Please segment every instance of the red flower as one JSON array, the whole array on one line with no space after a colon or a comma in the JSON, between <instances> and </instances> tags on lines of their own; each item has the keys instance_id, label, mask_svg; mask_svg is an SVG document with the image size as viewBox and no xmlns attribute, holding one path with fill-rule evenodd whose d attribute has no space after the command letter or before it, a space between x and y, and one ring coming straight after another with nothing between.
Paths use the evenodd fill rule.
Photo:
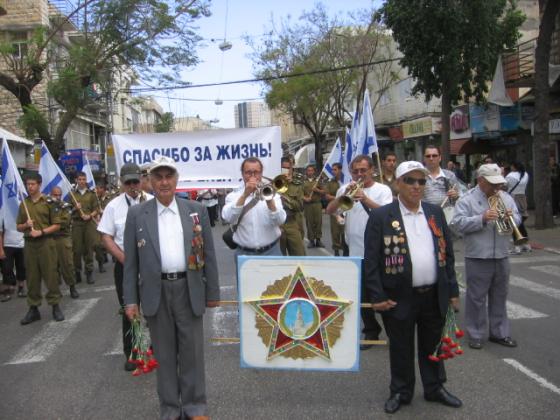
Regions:
<instances>
[{"instance_id":1,"label":"red flower","mask_svg":"<svg viewBox=\"0 0 560 420\"><path fill-rule=\"evenodd\" d=\"M464 351L460 348L459 348L454 351L456 355L460 355L464 354Z\"/></svg>"},{"instance_id":2,"label":"red flower","mask_svg":"<svg viewBox=\"0 0 560 420\"><path fill-rule=\"evenodd\" d=\"M138 369L135 369L132 373L133 376L139 376L143 373L142 372L141 370L137 368Z\"/></svg>"},{"instance_id":3,"label":"red flower","mask_svg":"<svg viewBox=\"0 0 560 420\"><path fill-rule=\"evenodd\" d=\"M143 373L147 373L146 374L151 372L152 370L153 369L148 366L146 364L142 369Z\"/></svg>"},{"instance_id":4,"label":"red flower","mask_svg":"<svg viewBox=\"0 0 560 420\"><path fill-rule=\"evenodd\" d=\"M459 346L460 345L456 342L451 342L449 345L450 348L455 348Z\"/></svg>"},{"instance_id":5,"label":"red flower","mask_svg":"<svg viewBox=\"0 0 560 420\"><path fill-rule=\"evenodd\" d=\"M140 358L141 359L136 359L135 363L139 366L143 366L144 364L144 360Z\"/></svg>"},{"instance_id":6,"label":"red flower","mask_svg":"<svg viewBox=\"0 0 560 420\"><path fill-rule=\"evenodd\" d=\"M452 340L448 335L444 335L446 336L442 337L441 342L444 343L449 344L453 341Z\"/></svg>"},{"instance_id":7,"label":"red flower","mask_svg":"<svg viewBox=\"0 0 560 420\"><path fill-rule=\"evenodd\" d=\"M146 350L146 354L147 356L151 356L153 355L153 351L152 348L148 348L147 352Z\"/></svg>"},{"instance_id":8,"label":"red flower","mask_svg":"<svg viewBox=\"0 0 560 420\"><path fill-rule=\"evenodd\" d=\"M461 329L457 329L456 328L455 333L456 338L460 338L464 337L464 331L461 330Z\"/></svg>"},{"instance_id":9,"label":"red flower","mask_svg":"<svg viewBox=\"0 0 560 420\"><path fill-rule=\"evenodd\" d=\"M446 353L448 353L452 350L451 349L449 346L445 345L444 344L441 348L442 351Z\"/></svg>"},{"instance_id":10,"label":"red flower","mask_svg":"<svg viewBox=\"0 0 560 420\"><path fill-rule=\"evenodd\" d=\"M439 355L439 359L442 360L448 359L449 357L449 353L443 353Z\"/></svg>"},{"instance_id":11,"label":"red flower","mask_svg":"<svg viewBox=\"0 0 560 420\"><path fill-rule=\"evenodd\" d=\"M428 359L433 362L439 362L440 360L441 359L437 356L433 354L428 356Z\"/></svg>"},{"instance_id":12,"label":"red flower","mask_svg":"<svg viewBox=\"0 0 560 420\"><path fill-rule=\"evenodd\" d=\"M454 357L454 354L451 352L445 354L448 356L446 357L450 359Z\"/></svg>"}]
</instances>

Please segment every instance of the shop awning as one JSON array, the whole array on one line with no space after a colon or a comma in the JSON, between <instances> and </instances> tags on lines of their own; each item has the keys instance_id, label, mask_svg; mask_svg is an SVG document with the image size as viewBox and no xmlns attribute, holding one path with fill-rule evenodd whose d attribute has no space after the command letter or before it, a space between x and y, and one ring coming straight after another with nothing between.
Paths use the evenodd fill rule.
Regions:
<instances>
[{"instance_id":1,"label":"shop awning","mask_svg":"<svg viewBox=\"0 0 560 420\"><path fill-rule=\"evenodd\" d=\"M490 152L490 147L487 142L475 142L470 138L466 139L459 139L450 141L450 155L462 155L481 154L485 154Z\"/></svg>"},{"instance_id":2,"label":"shop awning","mask_svg":"<svg viewBox=\"0 0 560 420\"><path fill-rule=\"evenodd\" d=\"M33 146L34 144L33 142L8 131L0 127L0 138L5 138L7 141L19 143L29 146Z\"/></svg>"}]
</instances>

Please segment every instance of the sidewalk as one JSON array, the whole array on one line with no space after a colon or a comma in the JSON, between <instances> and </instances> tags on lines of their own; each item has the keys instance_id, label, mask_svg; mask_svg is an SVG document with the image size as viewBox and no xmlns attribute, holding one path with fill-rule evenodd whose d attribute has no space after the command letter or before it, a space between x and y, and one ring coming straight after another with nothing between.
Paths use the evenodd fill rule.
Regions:
<instances>
[{"instance_id":1,"label":"sidewalk","mask_svg":"<svg viewBox=\"0 0 560 420\"><path fill-rule=\"evenodd\" d=\"M555 228L539 230L534 229L534 211L530 210L529 213L529 217L526 222L525 225L527 229L531 246L535 249L543 249L546 251L560 254L560 218L554 218Z\"/></svg>"}]
</instances>

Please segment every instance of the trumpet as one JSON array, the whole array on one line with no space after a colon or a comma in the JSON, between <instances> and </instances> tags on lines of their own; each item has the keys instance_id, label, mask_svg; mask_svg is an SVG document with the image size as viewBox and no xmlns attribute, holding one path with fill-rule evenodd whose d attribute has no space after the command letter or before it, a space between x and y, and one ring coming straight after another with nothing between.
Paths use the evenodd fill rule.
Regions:
<instances>
[{"instance_id":1,"label":"trumpet","mask_svg":"<svg viewBox=\"0 0 560 420\"><path fill-rule=\"evenodd\" d=\"M498 214L498 218L496 221L496 228L499 235L511 235L513 232L514 238L514 245L522 245L527 243L528 239L521 234L514 221L512 216L507 214L507 209L501 197L499 192L487 198L490 209L495 210Z\"/></svg>"},{"instance_id":2,"label":"trumpet","mask_svg":"<svg viewBox=\"0 0 560 420\"><path fill-rule=\"evenodd\" d=\"M267 201L272 200L276 193L280 194L284 194L288 190L288 186L289 182L286 176L281 174L272 179L266 177L262 177L268 181L267 183L259 183L257 191L257 194L261 200Z\"/></svg>"},{"instance_id":3,"label":"trumpet","mask_svg":"<svg viewBox=\"0 0 560 420\"><path fill-rule=\"evenodd\" d=\"M351 184L348 192L344 195L338 198L339 207L343 212L351 209L354 205L354 197L358 190L362 189L364 185L364 180L361 178L353 184Z\"/></svg>"}]
</instances>

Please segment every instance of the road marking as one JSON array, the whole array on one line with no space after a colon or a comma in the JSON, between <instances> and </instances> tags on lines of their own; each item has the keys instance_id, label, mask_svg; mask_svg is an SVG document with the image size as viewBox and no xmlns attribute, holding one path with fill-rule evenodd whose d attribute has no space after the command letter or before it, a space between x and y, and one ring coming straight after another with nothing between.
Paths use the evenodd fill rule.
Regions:
<instances>
[{"instance_id":1,"label":"road marking","mask_svg":"<svg viewBox=\"0 0 560 420\"><path fill-rule=\"evenodd\" d=\"M118 335L115 339L112 346L110 350L103 354L106 356L121 355L123 354L123 345L122 334L120 330L119 329Z\"/></svg>"},{"instance_id":2,"label":"road marking","mask_svg":"<svg viewBox=\"0 0 560 420\"><path fill-rule=\"evenodd\" d=\"M539 271L548 274L555 276L560 277L560 266L550 265L543 265L539 266L531 266L529 267L530 269Z\"/></svg>"},{"instance_id":3,"label":"road marking","mask_svg":"<svg viewBox=\"0 0 560 420\"><path fill-rule=\"evenodd\" d=\"M532 256L528 257L509 257L510 264L526 264L530 263L551 262L558 262L558 256ZM456 262L456 267L464 267L464 262Z\"/></svg>"},{"instance_id":4,"label":"road marking","mask_svg":"<svg viewBox=\"0 0 560 420\"><path fill-rule=\"evenodd\" d=\"M560 301L560 289L550 287L516 276L510 276L510 285L523 288L532 292L546 296Z\"/></svg>"},{"instance_id":5,"label":"road marking","mask_svg":"<svg viewBox=\"0 0 560 420\"><path fill-rule=\"evenodd\" d=\"M508 316L509 320L522 319L534 319L548 317L548 315L532 309L526 307L512 302L507 300L506 304Z\"/></svg>"},{"instance_id":6,"label":"road marking","mask_svg":"<svg viewBox=\"0 0 560 420\"><path fill-rule=\"evenodd\" d=\"M114 285L112 286L105 286L89 287L85 287L77 289L78 293L80 294L92 292L95 293L108 291L112 291L116 290ZM66 289L61 292L63 296L69 296L70 294L68 289Z\"/></svg>"},{"instance_id":7,"label":"road marking","mask_svg":"<svg viewBox=\"0 0 560 420\"><path fill-rule=\"evenodd\" d=\"M523 365L514 359L503 359L504 362L510 365L530 378L534 380L541 386L559 395L560 395L560 388L553 384L547 380Z\"/></svg>"},{"instance_id":8,"label":"road marking","mask_svg":"<svg viewBox=\"0 0 560 420\"><path fill-rule=\"evenodd\" d=\"M239 332L237 323L238 319L238 310L224 309L220 307L215 309L211 310L211 334L212 338L222 338L239 337ZM219 346L236 344L238 343L224 342L213 342L212 346Z\"/></svg>"},{"instance_id":9,"label":"road marking","mask_svg":"<svg viewBox=\"0 0 560 420\"><path fill-rule=\"evenodd\" d=\"M101 298L94 298L92 299L83 299L79 301L79 306L77 309L68 311L73 314L62 322L51 321L44 325L40 332L25 345L22 348L7 364L21 364L39 362L43 362L54 353L58 346L66 340L77 326L86 316L90 312Z\"/></svg>"}]
</instances>

